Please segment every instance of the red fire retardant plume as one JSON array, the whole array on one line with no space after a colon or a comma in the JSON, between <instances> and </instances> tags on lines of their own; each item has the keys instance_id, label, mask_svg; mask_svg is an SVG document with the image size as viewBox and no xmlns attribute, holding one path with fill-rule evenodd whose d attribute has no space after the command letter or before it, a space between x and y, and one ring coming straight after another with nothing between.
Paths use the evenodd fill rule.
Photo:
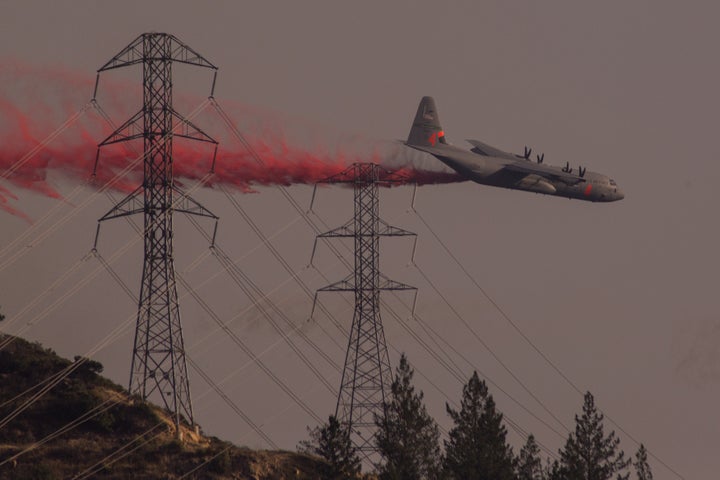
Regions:
<instances>
[{"instance_id":1,"label":"red fire retardant plume","mask_svg":"<svg viewBox=\"0 0 720 480\"><path fill-rule=\"evenodd\" d=\"M97 146L113 129L92 109L16 170L9 172L18 161L85 104L92 93L94 78L54 68L34 68L12 61L4 61L0 67L0 186L0 210L27 218L13 203L18 199L8 187L12 186L37 192L52 198L62 198L47 177L65 176L72 181L88 179L92 173ZM281 127L274 121L275 128L257 128L257 122L246 129L244 123L240 126L262 163L229 134L210 107L195 123L220 141L214 174L207 181L206 186L225 185L243 192L253 191L253 186L312 184L338 173L354 162L371 162L378 163L405 176L408 183L426 184L458 182L463 179L453 173L416 168L408 161L409 150L399 145L391 149L394 153L381 154L382 142L367 142L362 146L371 153L353 153L353 148L336 147L333 153L327 153L327 148L309 148L290 145ZM180 182L197 180L206 176L211 166L212 147L207 144L176 138L174 142L174 175ZM142 149L142 142L136 142L133 149L126 145L114 145L102 149L95 185L102 185L113 178L135 160ZM102 78L100 104L111 113L112 117L122 121L134 112L127 106L139 100L126 98L128 89L137 91L137 87L110 83ZM142 182L142 161L133 168L113 185L114 190L131 191ZM225 109L235 122L257 111L239 105L226 105ZM206 127L208 122L214 124L212 129Z\"/></svg>"}]
</instances>

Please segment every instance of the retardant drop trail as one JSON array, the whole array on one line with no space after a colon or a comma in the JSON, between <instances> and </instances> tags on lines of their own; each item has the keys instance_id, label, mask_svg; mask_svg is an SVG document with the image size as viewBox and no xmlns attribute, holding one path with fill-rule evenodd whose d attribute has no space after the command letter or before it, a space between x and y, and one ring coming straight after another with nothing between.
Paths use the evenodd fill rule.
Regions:
<instances>
[{"instance_id":1,"label":"retardant drop trail","mask_svg":"<svg viewBox=\"0 0 720 480\"><path fill-rule=\"evenodd\" d=\"M113 130L88 102L87 97L92 91L92 77L58 69L32 67L8 60L0 71L0 179L0 210L25 218L12 187L31 190L52 198L62 198L59 192L53 185L53 180L64 177L71 182L83 182L92 174L98 144ZM464 181L458 174L415 167L410 160L412 156L401 144L391 145L387 141L370 140L359 150L356 145L331 147L323 146L308 147L294 146L287 139L282 122L272 121L273 128L269 128L260 120L248 121L248 115L264 116L256 109L228 102L225 107L233 121L241 121L240 128L262 163L224 129L218 118L214 120L215 128L207 132L220 140L214 175L206 182L209 187L217 185L229 186L243 192L252 192L254 186L312 184L338 173L354 163L373 162L400 173L411 183L422 185ZM135 161L135 166L113 185L113 190L132 191L142 180L142 164L136 152L125 147L112 146L102 149L95 185L100 186L114 178ZM211 168L212 148L191 146L182 139L174 139L174 174L181 182L197 180L205 176ZM138 103L134 97L129 98L127 85L104 82L102 86L103 97L98 100L110 113L110 118L121 118ZM212 108L202 114L212 119ZM197 97L195 104L203 100ZM191 105L193 99L185 99Z\"/></svg>"}]
</instances>

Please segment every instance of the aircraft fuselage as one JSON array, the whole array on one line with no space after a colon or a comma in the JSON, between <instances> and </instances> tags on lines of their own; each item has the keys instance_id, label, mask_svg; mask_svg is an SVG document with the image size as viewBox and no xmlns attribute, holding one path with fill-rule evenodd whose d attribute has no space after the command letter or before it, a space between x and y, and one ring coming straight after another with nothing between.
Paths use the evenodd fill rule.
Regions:
<instances>
[{"instance_id":1,"label":"aircraft fuselage","mask_svg":"<svg viewBox=\"0 0 720 480\"><path fill-rule=\"evenodd\" d=\"M467 140L473 147L470 151L448 144L441 125L433 97L422 97L406 143L410 147L431 154L466 178L480 184L596 202L610 202L623 199L624 195L615 182L607 176L581 168L573 169L568 162L565 167L560 167L543 164L544 155L536 155L537 162L531 159L531 150L525 149L524 155L515 155L496 148L477 140Z\"/></svg>"},{"instance_id":2,"label":"aircraft fuselage","mask_svg":"<svg viewBox=\"0 0 720 480\"><path fill-rule=\"evenodd\" d=\"M465 177L479 184L570 198L595 202L610 202L622 199L624 195L618 188L614 181L607 176L587 170L582 177L578 174L564 172L562 167L547 165L542 165L542 172L557 173L558 178L550 178L545 175L520 173L507 168L514 165L533 164L534 168L541 167L531 160L520 158L516 160L482 155L451 145L439 143L432 147L408 145L413 148L432 155Z\"/></svg>"}]
</instances>

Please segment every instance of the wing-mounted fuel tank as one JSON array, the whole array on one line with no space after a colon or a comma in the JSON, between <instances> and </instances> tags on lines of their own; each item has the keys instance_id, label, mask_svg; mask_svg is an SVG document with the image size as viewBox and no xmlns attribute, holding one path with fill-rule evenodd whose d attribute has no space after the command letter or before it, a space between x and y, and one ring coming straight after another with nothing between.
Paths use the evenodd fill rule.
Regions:
<instances>
[{"instance_id":1,"label":"wing-mounted fuel tank","mask_svg":"<svg viewBox=\"0 0 720 480\"><path fill-rule=\"evenodd\" d=\"M547 194L554 194L557 192L556 187L544 178L537 175L529 175L518 181L515 185L516 188L533 192Z\"/></svg>"}]
</instances>

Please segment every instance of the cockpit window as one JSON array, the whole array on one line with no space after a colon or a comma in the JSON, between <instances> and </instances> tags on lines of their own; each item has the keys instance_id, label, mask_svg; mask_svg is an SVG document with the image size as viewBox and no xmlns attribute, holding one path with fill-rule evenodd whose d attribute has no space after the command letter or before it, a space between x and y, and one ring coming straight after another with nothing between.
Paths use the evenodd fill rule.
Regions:
<instances>
[{"instance_id":1,"label":"cockpit window","mask_svg":"<svg viewBox=\"0 0 720 480\"><path fill-rule=\"evenodd\" d=\"M616 182L612 179L610 179L609 182L611 186L616 186Z\"/></svg>"}]
</instances>

